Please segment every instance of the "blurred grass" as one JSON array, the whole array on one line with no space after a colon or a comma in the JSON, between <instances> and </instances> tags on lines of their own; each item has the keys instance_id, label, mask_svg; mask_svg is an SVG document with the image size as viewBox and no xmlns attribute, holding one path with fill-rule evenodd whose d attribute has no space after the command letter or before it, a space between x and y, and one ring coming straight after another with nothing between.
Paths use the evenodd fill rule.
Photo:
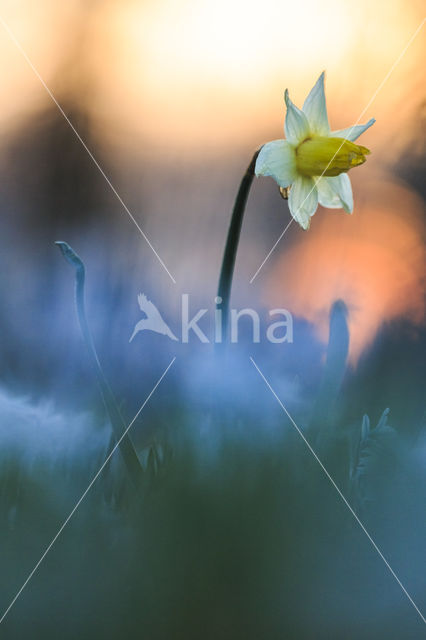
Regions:
<instances>
[{"instance_id":1,"label":"blurred grass","mask_svg":"<svg viewBox=\"0 0 426 640\"><path fill-rule=\"evenodd\" d=\"M265 386L251 387L245 365L227 362L228 380L221 357L211 364L206 404L188 404L185 393L176 390L166 424L160 409L150 434L150 445L138 453L143 469L142 492L134 491L119 455L114 455L2 624L5 637L66 638L142 637L151 640L186 639L379 638L421 638L421 620L284 413L273 413L274 399ZM375 428L360 409L358 420L345 421L344 393L339 395L348 349L347 308L341 300L331 308L328 353L318 394L294 417L333 477L419 606L426 593L424 574L419 562L426 537L426 523L421 506L424 501L424 455L420 446L389 425L387 410ZM0 457L0 546L2 574L0 597L4 611L104 461L111 444L109 432L85 414L57 414L2 397L4 439ZM234 377L255 402L256 408L237 402ZM34 428L45 430L44 440L34 440ZM271 402L264 412L263 392ZM56 448L50 445L56 435Z\"/></svg>"},{"instance_id":2,"label":"blurred grass","mask_svg":"<svg viewBox=\"0 0 426 640\"><path fill-rule=\"evenodd\" d=\"M215 451L206 452L198 430L179 424L171 447L166 440L144 454L145 484L142 499L133 491L118 457L98 481L2 625L7 637L88 638L142 637L147 638L360 638L398 638L404 628L409 637L421 637L416 614L296 433L260 442L262 425L252 425L252 437L244 439L232 433L233 421L216 414L211 425L218 435ZM1 548L3 575L1 598L3 606L9 602L93 476L92 465L76 465L65 476L62 464L20 466L12 459L1 463ZM405 494L398 492L398 472L381 466L379 485L371 468L365 476L375 485L374 500L365 507L363 517L379 543L404 574L407 570L397 550L404 540L387 532L388 521L404 512ZM404 536L413 543L413 531L419 523L406 518ZM327 466L333 475L342 462L330 453ZM409 585L418 587L419 575L414 572ZM344 491L349 491L349 470ZM419 501L421 490L413 483Z\"/></svg>"}]
</instances>

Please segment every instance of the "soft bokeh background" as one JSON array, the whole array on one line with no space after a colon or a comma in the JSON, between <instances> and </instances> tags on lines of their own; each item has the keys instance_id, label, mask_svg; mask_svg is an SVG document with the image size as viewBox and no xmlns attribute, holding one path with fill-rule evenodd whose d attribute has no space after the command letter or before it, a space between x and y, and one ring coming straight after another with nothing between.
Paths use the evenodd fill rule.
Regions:
<instances>
[{"instance_id":1,"label":"soft bokeh background","mask_svg":"<svg viewBox=\"0 0 426 640\"><path fill-rule=\"evenodd\" d=\"M92 253L106 251L104 269L111 269L131 287L161 289L173 312L176 294L185 291L213 298L229 213L240 176L253 151L260 143L282 136L284 87L288 86L299 105L323 68L327 70L327 95L331 125L336 129L373 116L378 122L362 139L374 152L366 165L352 172L356 202L354 217L319 209L309 235L292 226L251 286L247 284L289 220L288 208L277 197L272 180L258 181L249 206L236 273L235 303L259 300L268 305L285 306L316 325L320 338L325 339L327 311L335 297L343 297L350 307L353 336L351 347L353 362L373 339L382 323L404 315L416 325L422 321L422 258L423 208L421 176L424 107L423 76L424 32L419 33L384 85L380 86L422 20L422 3L315 2L287 3L268 0L262 6L237 0L230 2L136 2L2 3L2 16L96 157L177 281L175 288L59 113L5 30L1 39L2 87L0 117L3 175L3 238L10 236L18 241L7 263L19 259L31 236L32 258L53 254L48 241L62 234L83 236ZM23 319L21 287L9 287L18 316ZM32 262L31 277L37 278L39 264Z\"/></svg>"},{"instance_id":2,"label":"soft bokeh background","mask_svg":"<svg viewBox=\"0 0 426 640\"><path fill-rule=\"evenodd\" d=\"M271 179L256 180L248 204L234 280L233 307L288 308L295 316L294 345L236 345L228 401L253 418L253 398L257 400L256 421L273 430L278 419L272 397L259 399L261 379L243 376L249 352L258 358L285 403L304 422L320 385L325 358L330 306L339 297L347 303L350 343L339 416L358 422L367 411L375 422L387 405L397 427L414 441L419 436L424 415L422 354L426 345L424 318L424 70L425 40L423 27L391 73L387 75L423 20L423 2L373 2L252 0L70 1L2 1L0 9L0 184L0 377L4 410L3 429L9 430L11 402L21 417L43 402L56 407L61 434L65 417L81 425L68 455L75 459L85 411L100 411L91 371L84 354L74 314L72 274L52 242L66 239L86 262L88 314L105 371L128 415L132 417L174 354L179 357L162 394L145 411L147 429L167 423L169 408L179 406L205 417L212 393L209 346L175 344L160 336L140 336L131 344L127 343L139 314L135 295L142 290L156 303L174 330L178 333L181 292L189 293L194 310L199 305L212 309L229 217L238 184L256 146L282 136L285 87L299 106L324 68L330 124L334 130L374 117L378 121L361 139L373 151L366 164L351 172L355 203L354 215L318 208L308 234L293 223L253 282L249 282L291 218ZM176 280L172 282L7 32L8 26ZM16 439L24 450L36 445L20 434ZM53 426L41 437L47 450ZM98 447L99 431L88 449Z\"/></svg>"}]
</instances>

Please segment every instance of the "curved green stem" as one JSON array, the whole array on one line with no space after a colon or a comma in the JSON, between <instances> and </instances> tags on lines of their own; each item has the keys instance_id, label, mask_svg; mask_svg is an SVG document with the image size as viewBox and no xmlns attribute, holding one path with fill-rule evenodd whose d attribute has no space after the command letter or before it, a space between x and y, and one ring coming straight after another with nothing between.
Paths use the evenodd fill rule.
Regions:
<instances>
[{"instance_id":1,"label":"curved green stem","mask_svg":"<svg viewBox=\"0 0 426 640\"><path fill-rule=\"evenodd\" d=\"M228 334L229 307L233 276L240 235L246 204L254 176L256 162L260 149L258 149L254 154L252 159L242 179L235 202L230 223L222 262L217 295L216 308L222 310L222 338L226 343Z\"/></svg>"},{"instance_id":2,"label":"curved green stem","mask_svg":"<svg viewBox=\"0 0 426 640\"><path fill-rule=\"evenodd\" d=\"M140 487L143 476L143 469L129 434L122 437L127 427L118 407L113 394L104 374L94 345L92 336L86 319L84 297L85 270L84 263L66 242L58 241L56 243L60 249L65 259L75 270L76 286L75 293L78 318L84 341L88 350L90 359L95 371L102 398L110 420L115 439L119 442L119 446L126 468L133 483L136 487Z\"/></svg>"}]
</instances>

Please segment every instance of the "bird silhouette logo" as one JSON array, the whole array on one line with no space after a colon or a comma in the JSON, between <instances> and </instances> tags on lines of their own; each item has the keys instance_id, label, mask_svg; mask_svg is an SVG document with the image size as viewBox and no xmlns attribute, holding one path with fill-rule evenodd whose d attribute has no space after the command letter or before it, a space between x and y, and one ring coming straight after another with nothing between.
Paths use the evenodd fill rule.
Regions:
<instances>
[{"instance_id":1,"label":"bird silhouette logo","mask_svg":"<svg viewBox=\"0 0 426 640\"><path fill-rule=\"evenodd\" d=\"M163 319L160 313L156 307L144 294L140 293L138 296L138 303L141 310L146 316L137 323L131 336L129 342L130 343L139 331L147 330L162 334L167 336L174 341L178 341L178 338L177 338Z\"/></svg>"}]
</instances>

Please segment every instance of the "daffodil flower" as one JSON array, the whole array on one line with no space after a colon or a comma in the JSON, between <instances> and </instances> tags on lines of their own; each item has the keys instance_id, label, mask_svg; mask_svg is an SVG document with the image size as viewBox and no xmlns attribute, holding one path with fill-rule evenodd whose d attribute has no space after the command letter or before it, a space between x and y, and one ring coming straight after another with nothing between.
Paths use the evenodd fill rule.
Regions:
<instances>
[{"instance_id":1,"label":"daffodil flower","mask_svg":"<svg viewBox=\"0 0 426 640\"><path fill-rule=\"evenodd\" d=\"M315 213L318 203L327 208L342 208L350 214L353 210L353 198L351 184L347 172L352 168L364 163L370 151L365 147L354 144L355 140L375 122L373 118L363 125L355 125L346 129L330 131L326 107L323 72L306 99L301 110L292 103L287 88L285 92L286 114L284 128L286 139L275 140L265 144L258 154L255 169L256 176L272 176L283 191L289 188L289 209L294 219L305 229L309 228L311 216Z\"/></svg>"}]
</instances>

